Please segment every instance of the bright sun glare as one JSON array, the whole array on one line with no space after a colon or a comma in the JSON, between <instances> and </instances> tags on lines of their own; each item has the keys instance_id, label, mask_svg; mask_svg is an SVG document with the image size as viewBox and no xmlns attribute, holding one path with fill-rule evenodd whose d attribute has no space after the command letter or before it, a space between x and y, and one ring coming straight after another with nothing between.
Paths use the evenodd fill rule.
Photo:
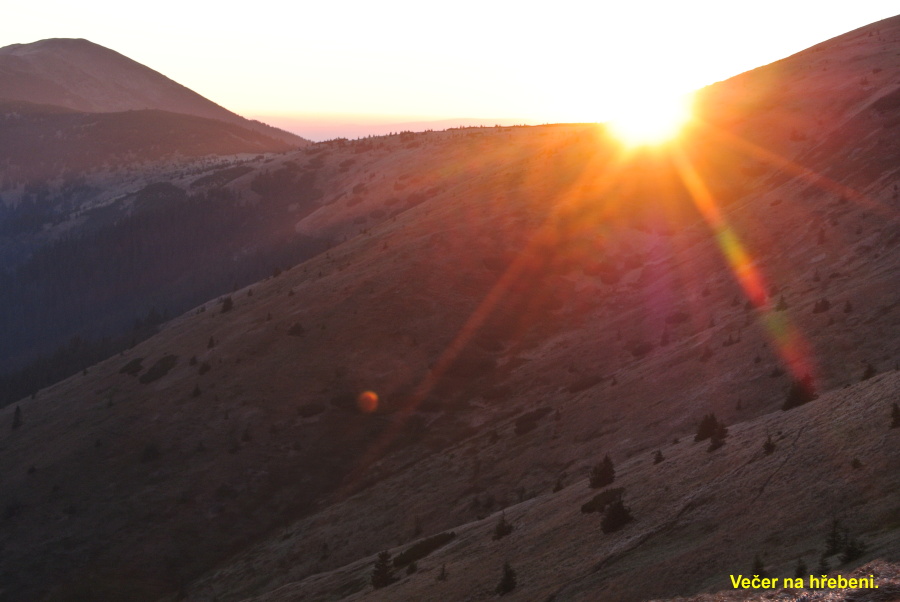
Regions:
<instances>
[{"instance_id":1,"label":"bright sun glare","mask_svg":"<svg viewBox=\"0 0 900 602\"><path fill-rule=\"evenodd\" d=\"M675 137L690 120L692 115L690 95L666 95L658 93L645 93L638 99L631 99L614 110L607 121L607 125L616 137L629 146L653 145L665 142Z\"/></svg>"}]
</instances>

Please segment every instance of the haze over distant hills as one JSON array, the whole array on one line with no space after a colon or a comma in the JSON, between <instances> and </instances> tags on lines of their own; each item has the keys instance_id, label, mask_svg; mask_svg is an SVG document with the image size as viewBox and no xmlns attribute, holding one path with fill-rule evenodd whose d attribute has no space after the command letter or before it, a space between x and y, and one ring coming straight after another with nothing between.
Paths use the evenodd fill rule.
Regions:
<instances>
[{"instance_id":1,"label":"haze over distant hills","mask_svg":"<svg viewBox=\"0 0 900 602\"><path fill-rule=\"evenodd\" d=\"M380 116L302 115L276 115L259 117L267 122L290 131L300 133L305 137L315 141L323 141L339 138L353 139L371 136L380 136L407 131L419 132L429 130L441 130L462 127L492 127L496 125L506 126L534 124L529 120L502 118L463 118L441 119L421 119L413 120Z\"/></svg>"},{"instance_id":2,"label":"haze over distant hills","mask_svg":"<svg viewBox=\"0 0 900 602\"><path fill-rule=\"evenodd\" d=\"M673 147L625 149L607 130L592 123L458 129L335 141L279 152L141 162L11 187L16 209L0 215L0 305L8 354L72 333L91 336L134 319L133 341L92 350L80 339L64 349L76 370L49 372L50 359L10 383L7 407L0 407L0 601L234 602L483 600L636 602L692 596L698 601L759 598L883 602L900 597L900 408L895 409L900 382L900 84L897 80L900 17L875 23L704 90L697 102L701 120ZM819 573L875 575L878 591L731 591L729 575ZM372 580L377 555L391 553L385 580ZM498 591L506 562L518 576L510 592ZM608 455L614 474L598 470Z\"/></svg>"}]
</instances>

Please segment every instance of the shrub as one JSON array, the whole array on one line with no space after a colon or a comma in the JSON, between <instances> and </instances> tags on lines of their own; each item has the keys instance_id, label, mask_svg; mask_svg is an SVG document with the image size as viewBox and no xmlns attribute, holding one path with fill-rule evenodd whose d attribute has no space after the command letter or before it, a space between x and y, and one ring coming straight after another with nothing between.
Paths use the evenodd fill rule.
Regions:
<instances>
[{"instance_id":1,"label":"shrub","mask_svg":"<svg viewBox=\"0 0 900 602\"><path fill-rule=\"evenodd\" d=\"M455 532L445 532L424 539L414 544L399 554L393 561L394 566L399 567L420 560L439 548L445 545L455 538Z\"/></svg>"},{"instance_id":2,"label":"shrub","mask_svg":"<svg viewBox=\"0 0 900 602\"><path fill-rule=\"evenodd\" d=\"M705 415L698 426L697 434L695 434L694 441L699 442L711 438L716 432L720 425L720 424L713 412Z\"/></svg>"},{"instance_id":3,"label":"shrub","mask_svg":"<svg viewBox=\"0 0 900 602\"><path fill-rule=\"evenodd\" d=\"M566 390L570 393L577 393L591 388L603 382L604 377L595 375L596 376L589 376L578 380L568 385Z\"/></svg>"},{"instance_id":4,"label":"shrub","mask_svg":"<svg viewBox=\"0 0 900 602\"><path fill-rule=\"evenodd\" d=\"M316 402L310 402L299 407L297 410L298 415L304 418L309 418L323 412L327 408L324 404Z\"/></svg>"},{"instance_id":5,"label":"shrub","mask_svg":"<svg viewBox=\"0 0 900 602\"><path fill-rule=\"evenodd\" d=\"M131 376L135 376L141 371L142 367L142 362L144 358L134 358L126 364L120 369L119 373L123 374L127 374Z\"/></svg>"},{"instance_id":6,"label":"shrub","mask_svg":"<svg viewBox=\"0 0 900 602\"><path fill-rule=\"evenodd\" d=\"M840 519L833 519L828 533L826 536L824 556L830 556L835 554L842 550L848 536L847 530L842 525Z\"/></svg>"},{"instance_id":7,"label":"shrub","mask_svg":"<svg viewBox=\"0 0 900 602\"><path fill-rule=\"evenodd\" d=\"M754 555L754 560L751 569L752 574L761 578L765 578L768 574L765 569L765 566L763 561L759 554Z\"/></svg>"},{"instance_id":8,"label":"shrub","mask_svg":"<svg viewBox=\"0 0 900 602\"><path fill-rule=\"evenodd\" d=\"M160 457L161 453L158 446L154 443L148 443L142 451L140 459L141 463L145 463L157 460Z\"/></svg>"},{"instance_id":9,"label":"shrub","mask_svg":"<svg viewBox=\"0 0 900 602\"><path fill-rule=\"evenodd\" d=\"M21 512L22 508L22 504L18 500L14 500L7 503L4 509L3 516L4 520L8 520L13 518Z\"/></svg>"},{"instance_id":10,"label":"shrub","mask_svg":"<svg viewBox=\"0 0 900 602\"><path fill-rule=\"evenodd\" d=\"M232 296L228 296L223 299L221 313L225 313L233 309L233 301L231 297Z\"/></svg>"},{"instance_id":11,"label":"shrub","mask_svg":"<svg viewBox=\"0 0 900 602\"><path fill-rule=\"evenodd\" d=\"M827 299L823 298L815 303L813 311L814 314L826 312L830 309L831 305Z\"/></svg>"},{"instance_id":12,"label":"shrub","mask_svg":"<svg viewBox=\"0 0 900 602\"><path fill-rule=\"evenodd\" d=\"M505 562L503 568L503 573L500 581L495 589L495 593L502 596L514 590L517 584L516 575L509 562Z\"/></svg>"},{"instance_id":13,"label":"shrub","mask_svg":"<svg viewBox=\"0 0 900 602\"><path fill-rule=\"evenodd\" d=\"M867 380L873 377L877 372L875 368L871 364L867 362L864 372L861 378L861 381Z\"/></svg>"},{"instance_id":14,"label":"shrub","mask_svg":"<svg viewBox=\"0 0 900 602\"><path fill-rule=\"evenodd\" d=\"M892 420L890 428L900 428L900 406L896 403L892 404L891 416Z\"/></svg>"},{"instance_id":15,"label":"shrub","mask_svg":"<svg viewBox=\"0 0 900 602\"><path fill-rule=\"evenodd\" d=\"M848 536L844 544L843 549L840 554L839 558L842 564L846 564L855 560L863 556L867 552L867 547L859 538Z\"/></svg>"},{"instance_id":16,"label":"shrub","mask_svg":"<svg viewBox=\"0 0 900 602\"><path fill-rule=\"evenodd\" d=\"M795 578L805 578L808 574L808 568L806 564L802 558L800 558L797 563L794 574Z\"/></svg>"},{"instance_id":17,"label":"shrub","mask_svg":"<svg viewBox=\"0 0 900 602\"><path fill-rule=\"evenodd\" d=\"M162 357L144 374L138 379L141 383L146 384L159 379L166 375L177 363L177 356L170 354Z\"/></svg>"},{"instance_id":18,"label":"shrub","mask_svg":"<svg viewBox=\"0 0 900 602\"><path fill-rule=\"evenodd\" d=\"M515 420L515 435L523 435L535 429L539 420L553 411L551 407L543 407L524 414Z\"/></svg>"},{"instance_id":19,"label":"shrub","mask_svg":"<svg viewBox=\"0 0 900 602\"><path fill-rule=\"evenodd\" d=\"M22 424L22 414L20 406L17 405L14 411L13 420L11 429L14 430L18 429Z\"/></svg>"},{"instance_id":20,"label":"shrub","mask_svg":"<svg viewBox=\"0 0 900 602\"><path fill-rule=\"evenodd\" d=\"M613 482L615 478L615 472L613 464L607 453L602 462L593 468L590 475L589 486L594 489L603 487Z\"/></svg>"},{"instance_id":21,"label":"shrub","mask_svg":"<svg viewBox=\"0 0 900 602\"><path fill-rule=\"evenodd\" d=\"M784 411L803 405L817 398L812 381L812 377L807 374L803 378L793 381L787 393L782 409Z\"/></svg>"},{"instance_id":22,"label":"shrub","mask_svg":"<svg viewBox=\"0 0 900 602\"><path fill-rule=\"evenodd\" d=\"M714 451L724 445L724 441L728 434L728 430L723 423L718 423L713 433L710 437L710 443L707 449L708 453Z\"/></svg>"},{"instance_id":23,"label":"shrub","mask_svg":"<svg viewBox=\"0 0 900 602\"><path fill-rule=\"evenodd\" d=\"M385 587L391 584L396 580L393 573L393 569L391 566L391 555L389 551L382 551L378 556L373 568L371 576L371 584L377 589Z\"/></svg>"},{"instance_id":24,"label":"shrub","mask_svg":"<svg viewBox=\"0 0 900 602\"><path fill-rule=\"evenodd\" d=\"M629 523L633 521L634 519L629 510L621 499L617 499L608 506L601 521L601 530L605 533L612 533L619 530Z\"/></svg>"},{"instance_id":25,"label":"shrub","mask_svg":"<svg viewBox=\"0 0 900 602\"><path fill-rule=\"evenodd\" d=\"M640 341L632 344L630 350L631 354L636 358L640 359L648 354L654 349L654 345L648 341Z\"/></svg>"},{"instance_id":26,"label":"shrub","mask_svg":"<svg viewBox=\"0 0 900 602\"><path fill-rule=\"evenodd\" d=\"M609 505L614 502L620 500L624 492L624 488L612 488L599 493L590 500L581 506L581 513L604 512Z\"/></svg>"},{"instance_id":27,"label":"shrub","mask_svg":"<svg viewBox=\"0 0 900 602\"><path fill-rule=\"evenodd\" d=\"M839 558L842 564L846 564L863 556L867 552L867 547L863 541L854 536L850 535L849 530L843 525L839 519L833 519L825 541L825 549L822 555L821 563L827 564L824 558L835 554L839 554Z\"/></svg>"},{"instance_id":28,"label":"shrub","mask_svg":"<svg viewBox=\"0 0 900 602\"><path fill-rule=\"evenodd\" d=\"M690 318L689 314L684 312L676 311L666 317L665 322L668 324L675 325L687 322Z\"/></svg>"},{"instance_id":29,"label":"shrub","mask_svg":"<svg viewBox=\"0 0 900 602\"><path fill-rule=\"evenodd\" d=\"M769 455L775 451L776 447L775 443L772 440L771 435L768 435L766 440L763 445L764 454Z\"/></svg>"},{"instance_id":30,"label":"shrub","mask_svg":"<svg viewBox=\"0 0 900 602\"><path fill-rule=\"evenodd\" d=\"M658 464L664 461L664 457L661 451L662 450L657 450L654 455L653 462L654 464Z\"/></svg>"},{"instance_id":31,"label":"shrub","mask_svg":"<svg viewBox=\"0 0 900 602\"><path fill-rule=\"evenodd\" d=\"M498 522L495 527L493 538L493 540L499 540L508 535L512 532L514 528L512 524L508 522L505 518L505 514L501 514L501 516Z\"/></svg>"},{"instance_id":32,"label":"shrub","mask_svg":"<svg viewBox=\"0 0 900 602\"><path fill-rule=\"evenodd\" d=\"M304 328L300 323L295 323L288 329L287 334L291 336L303 336L305 332Z\"/></svg>"}]
</instances>

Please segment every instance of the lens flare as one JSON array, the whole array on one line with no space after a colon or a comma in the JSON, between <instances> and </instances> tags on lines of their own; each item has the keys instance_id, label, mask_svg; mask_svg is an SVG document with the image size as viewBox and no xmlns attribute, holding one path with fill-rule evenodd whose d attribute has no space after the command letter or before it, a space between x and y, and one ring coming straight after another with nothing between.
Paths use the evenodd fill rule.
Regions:
<instances>
[{"instance_id":1,"label":"lens flare","mask_svg":"<svg viewBox=\"0 0 900 602\"><path fill-rule=\"evenodd\" d=\"M770 338L775 342L779 355L797 379L813 376L812 356L805 341L797 329L792 326L783 315L776 312L766 294L765 282L762 275L734 230L727 222L706 185L694 167L683 153L676 150L673 154L678 171L696 206L713 232L722 252L738 282L755 307L764 312L763 320Z\"/></svg>"},{"instance_id":2,"label":"lens flare","mask_svg":"<svg viewBox=\"0 0 900 602\"><path fill-rule=\"evenodd\" d=\"M364 391L357 397L357 404L360 411L364 413L372 413L377 409L379 401L378 395L373 391Z\"/></svg>"}]
</instances>

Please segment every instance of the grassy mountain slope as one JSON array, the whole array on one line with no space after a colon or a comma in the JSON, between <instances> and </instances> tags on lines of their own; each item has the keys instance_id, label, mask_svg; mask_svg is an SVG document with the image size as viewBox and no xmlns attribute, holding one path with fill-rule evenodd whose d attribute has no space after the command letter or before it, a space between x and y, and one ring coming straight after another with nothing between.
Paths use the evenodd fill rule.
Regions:
<instances>
[{"instance_id":1,"label":"grassy mountain slope","mask_svg":"<svg viewBox=\"0 0 900 602\"><path fill-rule=\"evenodd\" d=\"M286 600L305 599L488 599L507 560L520 576L512 599L635 600L725 589L729 573L748 572L757 553L774 574L789 575L799 556L814 568L833 517L866 542L868 550L846 568L877 558L898 561L898 429L888 428L898 386L897 215L892 135L898 125L889 98L896 84L886 79L853 89L851 102L812 130L793 136L782 125L832 110L820 94L799 105L725 111L731 81L707 91L708 114L676 152L625 152L593 125L455 130L322 145L284 155L244 173L183 174L173 183L227 189L277 216L282 228L339 242L327 252L172 320L155 337L0 411L0 461L2 518L0 573L6 598L67 600L87 592L96 599ZM794 69L809 71L808 88L872 74L868 58L896 46L897 19L869 26L883 37L856 32L761 70L775 92L789 87ZM579 510L597 491L586 486L589 472L608 453L634 520L616 533L602 534L598 514ZM384 548L398 553L421 538L453 530L455 538L419 561L419 571L380 591L368 584L374 556ZM699 420L710 411L730 427L718 450L692 440ZM819 398L796 409L781 411L793 382L809 375ZM357 397L368 389L380 396L374 412L359 411ZM303 177L314 170L321 197L301 195ZM515 528L507 537L491 539L501 511Z\"/></svg>"}]
</instances>

